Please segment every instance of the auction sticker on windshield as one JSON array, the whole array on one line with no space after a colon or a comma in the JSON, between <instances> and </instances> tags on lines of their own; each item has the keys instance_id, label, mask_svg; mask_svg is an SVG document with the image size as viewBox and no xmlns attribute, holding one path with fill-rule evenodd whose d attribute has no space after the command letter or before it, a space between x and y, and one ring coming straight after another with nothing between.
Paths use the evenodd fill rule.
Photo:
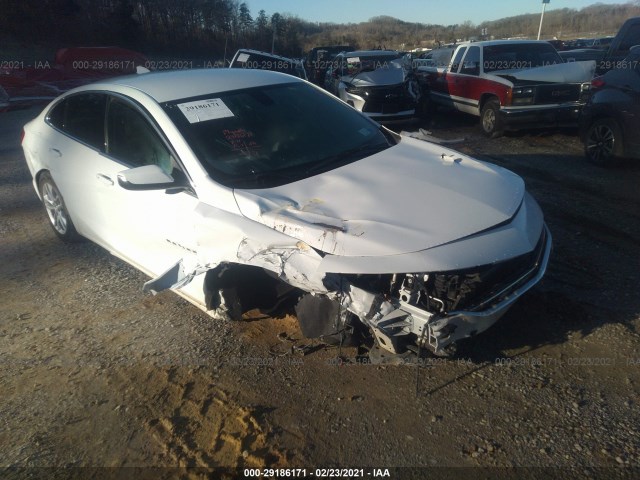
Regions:
<instances>
[{"instance_id":1,"label":"auction sticker on windshield","mask_svg":"<svg viewBox=\"0 0 640 480\"><path fill-rule=\"evenodd\" d=\"M217 98L184 103L177 105L190 123L196 123L204 121L225 118L234 116L233 112L227 107L221 99Z\"/></svg>"}]
</instances>

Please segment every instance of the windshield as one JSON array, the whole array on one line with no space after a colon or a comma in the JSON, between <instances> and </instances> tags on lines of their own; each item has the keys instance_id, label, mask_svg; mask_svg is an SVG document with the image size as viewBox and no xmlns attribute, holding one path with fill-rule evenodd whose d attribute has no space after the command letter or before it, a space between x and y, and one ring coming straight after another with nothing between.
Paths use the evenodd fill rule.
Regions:
<instances>
[{"instance_id":1,"label":"windshield","mask_svg":"<svg viewBox=\"0 0 640 480\"><path fill-rule=\"evenodd\" d=\"M356 71L373 71L382 68L399 67L399 64L393 65L391 62L400 58L402 54L398 53L382 55L376 55L358 56L356 52L352 54L346 54L343 67L347 68L349 72Z\"/></svg>"},{"instance_id":2,"label":"windshield","mask_svg":"<svg viewBox=\"0 0 640 480\"><path fill-rule=\"evenodd\" d=\"M484 46L484 53L483 66L485 72L504 70L517 70L563 63L562 59L554 48L549 43L536 43L514 44L509 43L501 45Z\"/></svg>"},{"instance_id":3,"label":"windshield","mask_svg":"<svg viewBox=\"0 0 640 480\"><path fill-rule=\"evenodd\" d=\"M231 63L230 68L258 69L275 71L306 79L302 65L289 59L255 53L243 52L239 52L232 64Z\"/></svg>"},{"instance_id":4,"label":"windshield","mask_svg":"<svg viewBox=\"0 0 640 480\"><path fill-rule=\"evenodd\" d=\"M342 102L306 83L296 82L234 91L191 98L165 103L163 107L182 134L210 176L221 184L234 188L268 188L288 183L318 174L358 160L388 148L394 141L378 125Z\"/></svg>"}]
</instances>

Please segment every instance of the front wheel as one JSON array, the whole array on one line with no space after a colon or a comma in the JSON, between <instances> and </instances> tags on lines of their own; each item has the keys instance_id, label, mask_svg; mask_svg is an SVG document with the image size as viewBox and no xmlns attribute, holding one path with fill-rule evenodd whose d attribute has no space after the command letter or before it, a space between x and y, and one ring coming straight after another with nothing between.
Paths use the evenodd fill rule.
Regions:
<instances>
[{"instance_id":1,"label":"front wheel","mask_svg":"<svg viewBox=\"0 0 640 480\"><path fill-rule=\"evenodd\" d=\"M499 115L500 105L499 101L496 98L488 101L483 105L481 112L480 125L484 135L490 138L495 138L501 136L503 132L503 130Z\"/></svg>"},{"instance_id":2,"label":"front wheel","mask_svg":"<svg viewBox=\"0 0 640 480\"><path fill-rule=\"evenodd\" d=\"M423 91L422 95L419 99L416 108L416 116L423 119L430 119L436 111L436 107L431 98L428 90Z\"/></svg>"},{"instance_id":3,"label":"front wheel","mask_svg":"<svg viewBox=\"0 0 640 480\"><path fill-rule=\"evenodd\" d=\"M77 232L72 222L65 205L61 194L51 176L48 172L43 172L40 176L38 184L41 197L51 225L57 236L66 242L75 242L83 239Z\"/></svg>"},{"instance_id":4,"label":"front wheel","mask_svg":"<svg viewBox=\"0 0 640 480\"><path fill-rule=\"evenodd\" d=\"M612 164L615 160L623 155L622 140L622 136L621 129L613 119L605 118L595 120L588 130L585 141L585 155L590 162L600 166L604 166Z\"/></svg>"}]
</instances>

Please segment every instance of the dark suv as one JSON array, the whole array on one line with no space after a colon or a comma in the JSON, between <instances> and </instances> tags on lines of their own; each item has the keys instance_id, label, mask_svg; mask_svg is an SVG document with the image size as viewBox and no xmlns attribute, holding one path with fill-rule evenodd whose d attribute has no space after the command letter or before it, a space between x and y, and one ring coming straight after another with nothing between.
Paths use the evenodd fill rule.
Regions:
<instances>
[{"instance_id":1,"label":"dark suv","mask_svg":"<svg viewBox=\"0 0 640 480\"><path fill-rule=\"evenodd\" d=\"M324 86L326 72L336 55L342 52L355 50L354 48L348 45L334 45L332 46L328 46L314 47L309 53L307 57L305 67L310 81L320 86Z\"/></svg>"},{"instance_id":2,"label":"dark suv","mask_svg":"<svg viewBox=\"0 0 640 480\"><path fill-rule=\"evenodd\" d=\"M629 55L622 61L616 63L616 68L603 75L592 80L590 97L583 109L580 117L581 137L585 147L585 155L591 162L601 165L608 165L616 158L640 158L640 90L640 45L632 48Z\"/></svg>"}]
</instances>

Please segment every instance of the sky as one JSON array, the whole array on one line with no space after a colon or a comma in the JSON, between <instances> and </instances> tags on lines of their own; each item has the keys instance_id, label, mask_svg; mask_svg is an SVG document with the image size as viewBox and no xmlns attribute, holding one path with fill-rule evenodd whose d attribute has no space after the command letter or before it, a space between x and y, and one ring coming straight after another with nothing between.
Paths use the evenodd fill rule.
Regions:
<instances>
[{"instance_id":1,"label":"sky","mask_svg":"<svg viewBox=\"0 0 640 480\"><path fill-rule=\"evenodd\" d=\"M293 14L303 20L315 22L352 23L363 22L374 16L386 15L410 22L447 25L460 24L468 20L477 25L485 21L524 14L542 12L542 0L244 0L250 8L251 13L254 19L260 10L264 9L268 16L276 12ZM551 0L546 7L546 11L565 8L578 9L597 3L612 4L627 3L628 0Z\"/></svg>"}]
</instances>

